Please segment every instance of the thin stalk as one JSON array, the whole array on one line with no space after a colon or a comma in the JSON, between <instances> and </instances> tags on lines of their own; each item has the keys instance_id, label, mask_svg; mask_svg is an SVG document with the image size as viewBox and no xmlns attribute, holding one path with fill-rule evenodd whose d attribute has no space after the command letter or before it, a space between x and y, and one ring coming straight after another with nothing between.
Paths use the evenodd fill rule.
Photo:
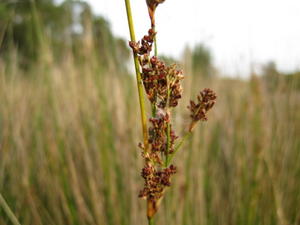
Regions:
<instances>
[{"instance_id":1,"label":"thin stalk","mask_svg":"<svg viewBox=\"0 0 300 225\"><path fill-rule=\"evenodd\" d=\"M171 118L169 118L169 122L168 120L166 135L167 135L167 142L166 153L165 166L167 167L169 159L169 155L170 143L171 139L170 141L170 134L171 130L170 123ZM167 101L166 106L167 112L169 115L169 117L170 117L170 111L169 113L170 109L169 105L170 91L170 81L168 75L167 77Z\"/></svg>"},{"instance_id":2,"label":"thin stalk","mask_svg":"<svg viewBox=\"0 0 300 225\"><path fill-rule=\"evenodd\" d=\"M18 220L12 211L3 197L1 193L0 194L0 204L11 221L13 225L20 225L19 221Z\"/></svg>"},{"instance_id":3,"label":"thin stalk","mask_svg":"<svg viewBox=\"0 0 300 225\"><path fill-rule=\"evenodd\" d=\"M6 30L8 26L8 22L6 22L5 24L4 22L3 31L0 31L0 46L1 48L4 38L4 36L6 32Z\"/></svg>"},{"instance_id":4,"label":"thin stalk","mask_svg":"<svg viewBox=\"0 0 300 225\"><path fill-rule=\"evenodd\" d=\"M156 36L155 34L154 41L154 54L157 58L158 55L158 53L157 40ZM153 27L154 31L155 33L155 27Z\"/></svg>"},{"instance_id":5,"label":"thin stalk","mask_svg":"<svg viewBox=\"0 0 300 225\"><path fill-rule=\"evenodd\" d=\"M143 140L144 144L145 152L147 152L149 148L148 144L148 140L147 121L146 112L144 100L143 85L140 71L138 58L137 54L133 52L134 62L135 66L136 76L138 91L139 102L140 106L141 116L141 120L143 136ZM131 41L136 42L133 20L131 9L130 0L125 0L128 24L130 33Z\"/></svg>"},{"instance_id":6,"label":"thin stalk","mask_svg":"<svg viewBox=\"0 0 300 225\"><path fill-rule=\"evenodd\" d=\"M170 126L170 121L167 125L167 141L166 156L165 164L166 168L168 166L169 156L170 142L170 129L171 131Z\"/></svg>"},{"instance_id":7,"label":"thin stalk","mask_svg":"<svg viewBox=\"0 0 300 225\"><path fill-rule=\"evenodd\" d=\"M155 104L152 104L151 108L152 106L152 117L155 117L156 115L156 113L157 109Z\"/></svg>"},{"instance_id":8,"label":"thin stalk","mask_svg":"<svg viewBox=\"0 0 300 225\"><path fill-rule=\"evenodd\" d=\"M188 131L190 132L188 132L184 135L180 141L175 147L174 151L170 157L167 161L166 163L166 167L168 167L172 161L174 157L174 156L182 146L189 137L191 136L192 132Z\"/></svg>"},{"instance_id":9,"label":"thin stalk","mask_svg":"<svg viewBox=\"0 0 300 225\"><path fill-rule=\"evenodd\" d=\"M157 58L158 55L157 42L156 34L154 37L154 54ZM152 108L152 117L155 117L156 115L157 108L155 103L154 105L153 103ZM152 28L154 31L155 33L155 27L153 24Z\"/></svg>"},{"instance_id":10,"label":"thin stalk","mask_svg":"<svg viewBox=\"0 0 300 225\"><path fill-rule=\"evenodd\" d=\"M152 218L148 218L148 225L154 225L154 221L153 216Z\"/></svg>"},{"instance_id":11,"label":"thin stalk","mask_svg":"<svg viewBox=\"0 0 300 225\"><path fill-rule=\"evenodd\" d=\"M138 58L137 54L133 51L134 62L135 66L137 84L138 90L138 94L140 106L141 116L141 120L143 136L144 144L144 152L148 154L149 148L148 138L147 121L146 112L144 100L143 85L140 70ZM131 41L136 42L133 20L131 9L130 0L125 0L128 24L130 33ZM148 217L148 221L149 225L154 225L153 218Z\"/></svg>"}]
</instances>

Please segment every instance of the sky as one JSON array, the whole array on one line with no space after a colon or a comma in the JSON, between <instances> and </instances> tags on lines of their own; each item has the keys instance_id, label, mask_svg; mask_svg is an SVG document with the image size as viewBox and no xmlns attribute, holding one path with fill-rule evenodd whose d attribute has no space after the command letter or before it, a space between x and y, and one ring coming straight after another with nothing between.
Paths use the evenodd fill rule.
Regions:
<instances>
[{"instance_id":1,"label":"sky","mask_svg":"<svg viewBox=\"0 0 300 225\"><path fill-rule=\"evenodd\" d=\"M300 69L300 0L166 0L166 2L160 5L156 11L156 15L158 46L159 53L170 55L179 59L186 46L192 47L199 43L203 43L209 47L212 53L214 63L222 73L241 76L246 76L250 70L250 65L254 65L254 68L258 68L258 65L271 61L275 61L279 69L287 72ZM91 5L94 12L103 16L110 22L114 34L129 40L129 35L124 0L87 0ZM133 14L135 25L137 39L140 39L147 31L150 25L145 0L131 0Z\"/></svg>"}]
</instances>

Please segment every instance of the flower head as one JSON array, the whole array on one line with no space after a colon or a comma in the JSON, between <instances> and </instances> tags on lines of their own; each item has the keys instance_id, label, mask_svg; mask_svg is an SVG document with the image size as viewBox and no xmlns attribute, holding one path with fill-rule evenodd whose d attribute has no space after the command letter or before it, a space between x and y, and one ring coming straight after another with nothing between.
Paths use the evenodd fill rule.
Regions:
<instances>
[{"instance_id":1,"label":"flower head","mask_svg":"<svg viewBox=\"0 0 300 225\"><path fill-rule=\"evenodd\" d=\"M207 119L207 113L214 105L216 101L217 97L215 93L211 89L207 88L204 89L204 90L199 93L201 94L197 96L198 103L193 102L195 101L190 101L190 106L187 107L190 109L191 115L192 120L189 129L191 132L197 122L200 121L206 121Z\"/></svg>"}]
</instances>

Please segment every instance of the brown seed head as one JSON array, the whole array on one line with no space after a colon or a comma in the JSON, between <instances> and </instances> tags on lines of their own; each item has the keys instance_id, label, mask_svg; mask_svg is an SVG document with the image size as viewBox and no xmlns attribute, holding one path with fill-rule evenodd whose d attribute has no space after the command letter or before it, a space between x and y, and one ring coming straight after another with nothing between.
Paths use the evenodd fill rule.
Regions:
<instances>
[{"instance_id":1,"label":"brown seed head","mask_svg":"<svg viewBox=\"0 0 300 225\"><path fill-rule=\"evenodd\" d=\"M198 103L193 102L195 101L190 101L190 106L187 107L190 109L191 115L192 120L190 126L189 131L193 131L192 130L197 122L200 121L206 121L207 119L207 113L214 105L216 101L217 96L216 95L211 89L207 88L204 89L204 90L199 93L201 94L197 96Z\"/></svg>"}]
</instances>

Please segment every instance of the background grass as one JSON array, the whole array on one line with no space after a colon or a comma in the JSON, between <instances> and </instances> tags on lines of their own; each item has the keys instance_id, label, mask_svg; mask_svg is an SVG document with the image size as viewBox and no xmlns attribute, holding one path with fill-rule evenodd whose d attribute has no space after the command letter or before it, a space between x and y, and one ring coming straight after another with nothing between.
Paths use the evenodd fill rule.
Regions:
<instances>
[{"instance_id":1,"label":"background grass","mask_svg":"<svg viewBox=\"0 0 300 225\"><path fill-rule=\"evenodd\" d=\"M0 168L0 191L5 197L22 224L146 224L144 213L145 202L137 198L138 191L142 186L142 180L139 175L142 162L137 144L140 140L139 113L134 78L125 75L108 73L103 74L85 66L77 66L71 60L58 67L54 65L39 66L27 76L16 68L10 70L2 64L0 88L1 157ZM188 118L186 107L189 94L205 86L213 88L218 94L218 102L207 123L201 125L176 158L175 162L179 167L179 172L174 180L174 184L168 193L158 217L158 224L300 224L300 218L300 153L300 139L299 91L293 87L294 82L286 83L271 92L260 78L254 77L248 81L215 78L211 80L202 80L187 75L185 82L185 98L181 103L175 119L178 133L185 124ZM0 210L0 224L9 224L4 212ZM167 203L168 209L164 210Z\"/></svg>"}]
</instances>

